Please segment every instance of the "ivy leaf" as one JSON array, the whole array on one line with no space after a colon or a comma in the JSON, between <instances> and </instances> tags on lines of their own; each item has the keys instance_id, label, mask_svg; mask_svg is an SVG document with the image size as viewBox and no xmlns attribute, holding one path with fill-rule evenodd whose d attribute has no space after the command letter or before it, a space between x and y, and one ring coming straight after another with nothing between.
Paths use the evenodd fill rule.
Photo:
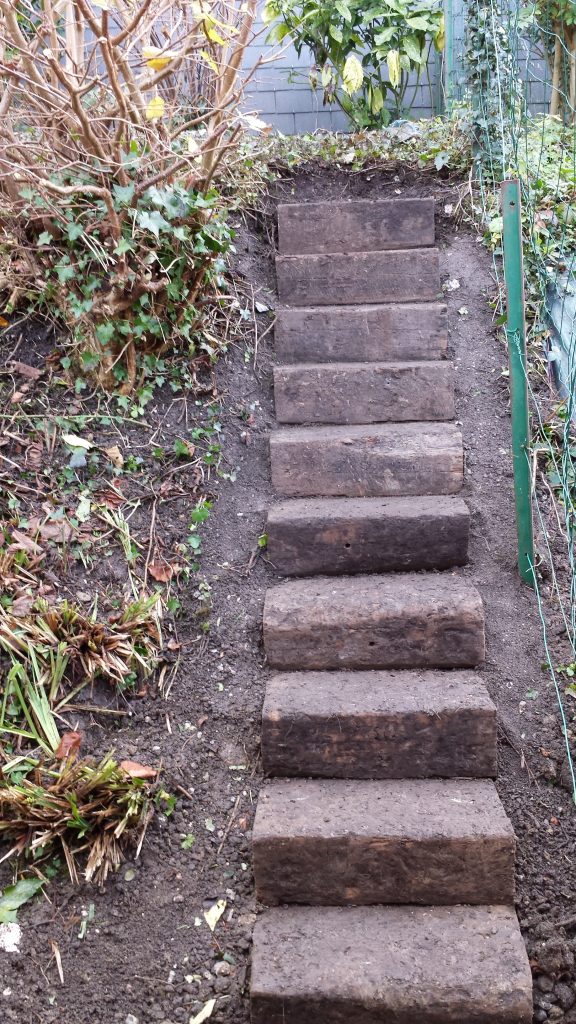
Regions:
<instances>
[{"instance_id":1,"label":"ivy leaf","mask_svg":"<svg viewBox=\"0 0 576 1024\"><path fill-rule=\"evenodd\" d=\"M53 236L49 232L45 231L39 235L38 239L38 243L40 246L44 245L48 245L53 241Z\"/></svg>"},{"instance_id":2,"label":"ivy leaf","mask_svg":"<svg viewBox=\"0 0 576 1024\"><path fill-rule=\"evenodd\" d=\"M17 910L25 903L32 899L33 897L43 885L43 881L37 878L25 878L20 880L14 885L10 886L5 889L0 897L0 923L10 923L15 921L17 916Z\"/></svg>"},{"instance_id":3,"label":"ivy leaf","mask_svg":"<svg viewBox=\"0 0 576 1024\"><path fill-rule=\"evenodd\" d=\"M134 197L135 187L133 183L126 186L122 186L117 184L113 188L113 193L116 200L120 205L129 205Z\"/></svg>"},{"instance_id":4,"label":"ivy leaf","mask_svg":"<svg viewBox=\"0 0 576 1024\"><path fill-rule=\"evenodd\" d=\"M171 230L171 226L158 209L153 211L143 211L139 212L136 219L139 226L144 230L148 230L158 238L161 230Z\"/></svg>"}]
</instances>

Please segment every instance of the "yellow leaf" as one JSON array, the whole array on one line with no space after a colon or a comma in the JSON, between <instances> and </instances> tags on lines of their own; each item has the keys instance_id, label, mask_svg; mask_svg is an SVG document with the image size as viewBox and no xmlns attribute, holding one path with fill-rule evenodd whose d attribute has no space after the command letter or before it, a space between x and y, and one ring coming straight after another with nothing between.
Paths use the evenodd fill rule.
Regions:
<instances>
[{"instance_id":1,"label":"yellow leaf","mask_svg":"<svg viewBox=\"0 0 576 1024\"><path fill-rule=\"evenodd\" d=\"M205 911L203 915L212 933L215 929L216 925L220 919L226 908L226 902L224 899L220 899L207 911Z\"/></svg>"},{"instance_id":2,"label":"yellow leaf","mask_svg":"<svg viewBox=\"0 0 576 1024\"><path fill-rule=\"evenodd\" d=\"M63 434L62 438L65 443L72 447L81 448L88 450L93 447L93 443L84 439L77 435L71 434Z\"/></svg>"},{"instance_id":3,"label":"yellow leaf","mask_svg":"<svg viewBox=\"0 0 576 1024\"><path fill-rule=\"evenodd\" d=\"M109 459L116 468L122 468L124 464L124 459L121 451L117 445L110 447L103 450Z\"/></svg>"},{"instance_id":4,"label":"yellow leaf","mask_svg":"<svg viewBox=\"0 0 576 1024\"><path fill-rule=\"evenodd\" d=\"M93 0L93 5L105 11L110 10L115 4L109 0Z\"/></svg>"},{"instance_id":5,"label":"yellow leaf","mask_svg":"<svg viewBox=\"0 0 576 1024\"><path fill-rule=\"evenodd\" d=\"M189 1018L189 1024L202 1024L211 1016L217 1001L214 999L210 999L198 1014Z\"/></svg>"},{"instance_id":6,"label":"yellow leaf","mask_svg":"<svg viewBox=\"0 0 576 1024\"><path fill-rule=\"evenodd\" d=\"M343 89L349 96L356 92L361 88L364 77L363 69L359 60L354 54L350 54L346 60L344 67L342 76L343 80Z\"/></svg>"},{"instance_id":7,"label":"yellow leaf","mask_svg":"<svg viewBox=\"0 0 576 1024\"><path fill-rule=\"evenodd\" d=\"M370 105L371 113L376 116L382 109L384 105L384 99L381 87L374 87L371 92Z\"/></svg>"},{"instance_id":8,"label":"yellow leaf","mask_svg":"<svg viewBox=\"0 0 576 1024\"><path fill-rule=\"evenodd\" d=\"M390 50L387 56L387 60L390 82L393 88L397 88L399 86L401 79L401 73L400 54L398 50Z\"/></svg>"},{"instance_id":9,"label":"yellow leaf","mask_svg":"<svg viewBox=\"0 0 576 1024\"><path fill-rule=\"evenodd\" d=\"M143 48L142 53L147 66L157 71L163 70L171 61L178 57L177 51L163 50L153 46L148 46Z\"/></svg>"},{"instance_id":10,"label":"yellow leaf","mask_svg":"<svg viewBox=\"0 0 576 1024\"><path fill-rule=\"evenodd\" d=\"M154 96L149 102L146 109L146 117L148 121L158 120L163 117L165 109L165 103L163 98L159 96Z\"/></svg>"},{"instance_id":11,"label":"yellow leaf","mask_svg":"<svg viewBox=\"0 0 576 1024\"><path fill-rule=\"evenodd\" d=\"M203 50L200 51L200 55L205 61L214 73L218 73L219 71L218 65L211 55L207 51Z\"/></svg>"},{"instance_id":12,"label":"yellow leaf","mask_svg":"<svg viewBox=\"0 0 576 1024\"><path fill-rule=\"evenodd\" d=\"M445 21L444 16L442 13L438 30L434 37L434 43L436 50L440 52L444 49L445 45Z\"/></svg>"}]
</instances>

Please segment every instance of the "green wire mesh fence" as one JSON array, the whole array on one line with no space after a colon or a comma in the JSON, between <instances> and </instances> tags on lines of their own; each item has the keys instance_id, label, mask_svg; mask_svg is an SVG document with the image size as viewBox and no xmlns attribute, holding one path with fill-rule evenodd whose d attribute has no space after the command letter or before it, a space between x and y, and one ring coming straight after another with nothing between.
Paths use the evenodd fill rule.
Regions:
<instances>
[{"instance_id":1,"label":"green wire mesh fence","mask_svg":"<svg viewBox=\"0 0 576 1024\"><path fill-rule=\"evenodd\" d=\"M466 38L462 64L475 137L475 188L472 194L475 222L480 223L493 253L497 295L496 322L506 324L506 308L502 258L503 217L500 202L500 185L508 179L519 179L522 201L522 229L527 327L527 382L531 411L531 443L525 455L530 461L532 507L536 539L536 554L529 558L529 571L535 588L549 672L559 706L575 802L576 780L572 750L576 689L576 389L576 4L571 0L540 0L534 4L516 0L466 0ZM563 648L569 652L564 664L554 663L544 606L551 600L560 612Z\"/></svg>"}]
</instances>

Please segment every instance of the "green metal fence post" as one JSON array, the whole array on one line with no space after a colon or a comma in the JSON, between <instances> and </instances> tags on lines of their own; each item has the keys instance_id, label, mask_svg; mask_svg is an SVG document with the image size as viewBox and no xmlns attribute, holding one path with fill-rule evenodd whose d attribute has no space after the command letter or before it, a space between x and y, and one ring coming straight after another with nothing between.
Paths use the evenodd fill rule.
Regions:
<instances>
[{"instance_id":1,"label":"green metal fence post","mask_svg":"<svg viewBox=\"0 0 576 1024\"><path fill-rule=\"evenodd\" d=\"M534 556L531 497L531 477L529 457L529 422L526 355L525 304L524 286L520 184L518 180L504 180L501 187L502 203L504 251L504 268L507 296L507 325L506 330L508 342L512 424L512 443L519 571L524 581L534 585L533 572Z\"/></svg>"},{"instance_id":2,"label":"green metal fence post","mask_svg":"<svg viewBox=\"0 0 576 1024\"><path fill-rule=\"evenodd\" d=\"M454 17L453 0L444 0L445 37L444 52L444 70L445 74L444 89L444 108L446 113L450 114L452 110L452 106L454 87L453 77L454 73Z\"/></svg>"}]
</instances>

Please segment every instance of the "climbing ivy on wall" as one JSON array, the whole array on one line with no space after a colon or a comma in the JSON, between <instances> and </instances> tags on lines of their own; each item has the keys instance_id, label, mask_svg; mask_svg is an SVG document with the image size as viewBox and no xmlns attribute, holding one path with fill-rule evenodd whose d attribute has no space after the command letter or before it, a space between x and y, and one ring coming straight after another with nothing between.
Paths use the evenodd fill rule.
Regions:
<instances>
[{"instance_id":1,"label":"climbing ivy on wall","mask_svg":"<svg viewBox=\"0 0 576 1024\"><path fill-rule=\"evenodd\" d=\"M505 175L513 155L511 139L514 125L520 117L522 106L522 92L509 28L510 22L498 0L466 0L465 66L469 92L470 114L479 149L487 158L496 173L498 168Z\"/></svg>"}]
</instances>

